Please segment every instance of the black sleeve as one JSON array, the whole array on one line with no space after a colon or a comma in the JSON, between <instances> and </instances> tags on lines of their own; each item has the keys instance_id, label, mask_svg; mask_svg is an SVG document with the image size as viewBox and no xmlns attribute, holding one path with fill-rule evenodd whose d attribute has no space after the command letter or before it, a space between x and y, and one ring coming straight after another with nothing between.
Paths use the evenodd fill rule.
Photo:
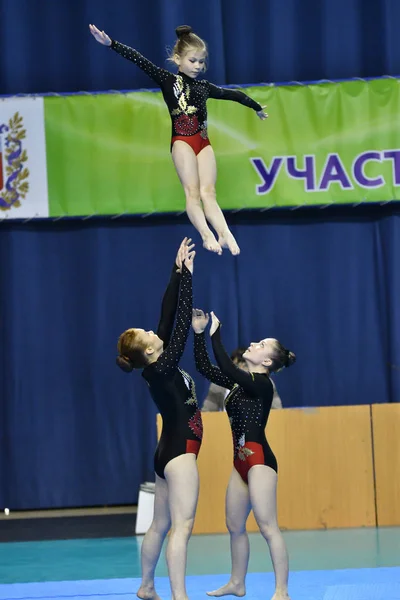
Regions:
<instances>
[{"instance_id":1,"label":"black sleeve","mask_svg":"<svg viewBox=\"0 0 400 600\"><path fill-rule=\"evenodd\" d=\"M212 84L208 82L209 88L209 97L214 99L229 100L237 102L258 112L262 110L261 105L252 99L243 92L239 90L233 89L229 89L221 88Z\"/></svg>"},{"instance_id":2,"label":"black sleeve","mask_svg":"<svg viewBox=\"0 0 400 600\"><path fill-rule=\"evenodd\" d=\"M206 379L217 385L230 390L234 384L220 369L211 363L207 350L204 332L199 334L195 334L194 349L196 368Z\"/></svg>"},{"instance_id":3,"label":"black sleeve","mask_svg":"<svg viewBox=\"0 0 400 600\"><path fill-rule=\"evenodd\" d=\"M175 77L165 69L158 67L142 55L137 50L113 40L112 41L110 48L128 60L134 63L150 77L155 82L161 87L168 79Z\"/></svg>"},{"instance_id":4,"label":"black sleeve","mask_svg":"<svg viewBox=\"0 0 400 600\"><path fill-rule=\"evenodd\" d=\"M179 290L181 279L181 274L177 272L178 267L175 262L174 264L169 283L164 294L161 309L161 315L157 330L157 335L164 341L164 349L169 343L173 329L179 296Z\"/></svg>"},{"instance_id":5,"label":"black sleeve","mask_svg":"<svg viewBox=\"0 0 400 600\"><path fill-rule=\"evenodd\" d=\"M165 375L171 373L178 365L183 354L191 325L193 300L192 287L192 275L183 263L182 270L182 274L178 307L175 327L168 347L164 350L158 359L154 364L154 368L157 373Z\"/></svg>"},{"instance_id":6,"label":"black sleeve","mask_svg":"<svg viewBox=\"0 0 400 600\"><path fill-rule=\"evenodd\" d=\"M221 337L221 327L219 326L217 330L212 336L212 344L216 360L223 374L241 387L242 387L246 394L257 397L266 393L271 392L271 401L272 399L272 384L268 377L262 374L256 373L249 373L238 367L233 363L222 344Z\"/></svg>"}]
</instances>

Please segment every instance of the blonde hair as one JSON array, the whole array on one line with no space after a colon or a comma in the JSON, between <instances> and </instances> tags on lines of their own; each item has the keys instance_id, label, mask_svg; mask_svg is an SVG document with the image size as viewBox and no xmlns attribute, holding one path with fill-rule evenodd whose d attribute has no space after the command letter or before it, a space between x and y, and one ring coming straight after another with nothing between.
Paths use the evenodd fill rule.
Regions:
<instances>
[{"instance_id":1,"label":"blonde hair","mask_svg":"<svg viewBox=\"0 0 400 600\"><path fill-rule=\"evenodd\" d=\"M183 57L189 50L194 49L200 51L205 51L206 57L208 53L207 45L205 41L192 31L192 27L185 25L177 27L175 31L178 38L173 48L169 53L169 61L175 64L175 56ZM204 64L204 70L206 68Z\"/></svg>"},{"instance_id":2,"label":"blonde hair","mask_svg":"<svg viewBox=\"0 0 400 600\"><path fill-rule=\"evenodd\" d=\"M124 372L130 372L134 369L138 369L146 367L148 363L147 358L145 354L146 346L140 338L138 332L134 329L128 329L121 334L118 340L117 348L119 353L116 359L117 364Z\"/></svg>"}]
</instances>

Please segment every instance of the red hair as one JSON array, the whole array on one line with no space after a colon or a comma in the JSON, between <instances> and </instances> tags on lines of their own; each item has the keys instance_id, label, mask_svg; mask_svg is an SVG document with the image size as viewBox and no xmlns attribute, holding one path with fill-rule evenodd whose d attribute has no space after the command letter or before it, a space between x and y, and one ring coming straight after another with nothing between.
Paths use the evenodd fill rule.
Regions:
<instances>
[{"instance_id":1,"label":"red hair","mask_svg":"<svg viewBox=\"0 0 400 600\"><path fill-rule=\"evenodd\" d=\"M145 354L146 346L140 338L140 333L134 329L128 329L121 334L118 340L117 348L119 353L116 360L117 365L125 372L130 372L134 369L144 368L149 363Z\"/></svg>"}]
</instances>

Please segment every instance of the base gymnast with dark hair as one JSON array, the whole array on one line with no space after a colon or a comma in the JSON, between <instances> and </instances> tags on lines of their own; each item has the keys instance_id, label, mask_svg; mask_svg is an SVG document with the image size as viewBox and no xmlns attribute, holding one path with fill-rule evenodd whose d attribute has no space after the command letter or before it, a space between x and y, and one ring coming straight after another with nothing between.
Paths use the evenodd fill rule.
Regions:
<instances>
[{"instance_id":1,"label":"base gymnast with dark hair","mask_svg":"<svg viewBox=\"0 0 400 600\"><path fill-rule=\"evenodd\" d=\"M142 583L137 595L143 599L158 599L154 586L154 574L165 537L171 528L166 554L170 581L173 598L183 600L187 598L185 578L187 547L192 530L199 492L199 479L196 459L201 445L203 431L201 414L198 408L194 382L190 376L179 367L190 329L192 314L192 284L193 262L195 254L191 240L185 238L179 249L168 286L163 298L160 322L156 333L135 328L126 330L119 338L117 363L120 368L127 372L140 368L155 403L162 417L162 432L154 457L155 481L155 497L153 521L144 538L141 549Z\"/></svg>"},{"instance_id":2,"label":"base gymnast with dark hair","mask_svg":"<svg viewBox=\"0 0 400 600\"><path fill-rule=\"evenodd\" d=\"M225 400L229 390L215 384L211 382L201 409L202 413L206 412L225 411ZM243 355L247 348L238 347L231 353L230 358L236 366L247 371L247 366L246 362L243 358ZM271 406L271 409L283 409L282 401L275 384L272 378L269 378L273 387L273 398Z\"/></svg>"},{"instance_id":3,"label":"base gymnast with dark hair","mask_svg":"<svg viewBox=\"0 0 400 600\"><path fill-rule=\"evenodd\" d=\"M272 600L288 600L288 558L285 543L277 522L276 499L277 475L277 462L265 436L265 430L273 398L273 388L269 375L293 364L296 356L275 339L267 338L250 345L243 354L248 372L236 366L224 349L220 334L220 323L213 313L210 333L214 352L218 367L212 365L207 352L204 333L210 317L197 308L193 313L192 325L195 333L195 357L197 370L210 381L231 391L224 402L231 426L234 448L234 464L226 495L226 523L231 537L232 571L230 581L223 587L207 594L217 597L227 595L245 596L245 585L249 556L249 542L246 530L246 522L251 509L262 534L268 544L275 574L276 589Z\"/></svg>"},{"instance_id":4,"label":"base gymnast with dark hair","mask_svg":"<svg viewBox=\"0 0 400 600\"><path fill-rule=\"evenodd\" d=\"M187 26L181 26L176 29L177 39L169 60L178 67L178 73L174 74L155 65L136 50L111 39L106 33L90 24L90 31L97 41L136 64L142 70L160 87L169 111L172 123L171 149L173 162L186 196L186 211L190 220L202 238L204 247L208 250L221 254L222 248L227 247L233 255L239 254L240 249L226 222L225 218L217 202L215 188L217 173L215 154L208 138L206 101L210 98L235 101L254 110L259 118L263 120L268 116L261 105L239 90L220 88L205 80L195 80L206 68L207 44ZM218 241L209 227L207 220L218 234Z\"/></svg>"}]
</instances>

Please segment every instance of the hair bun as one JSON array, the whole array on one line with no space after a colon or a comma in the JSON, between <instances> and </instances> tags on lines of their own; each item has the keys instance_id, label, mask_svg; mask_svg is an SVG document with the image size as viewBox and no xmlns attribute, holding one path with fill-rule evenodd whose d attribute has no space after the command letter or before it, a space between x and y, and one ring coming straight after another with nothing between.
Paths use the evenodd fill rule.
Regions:
<instances>
[{"instance_id":1,"label":"hair bun","mask_svg":"<svg viewBox=\"0 0 400 600\"><path fill-rule=\"evenodd\" d=\"M132 371L133 369L133 365L131 360L127 357L122 355L118 355L116 359L116 363L124 372L128 373Z\"/></svg>"},{"instance_id":2,"label":"hair bun","mask_svg":"<svg viewBox=\"0 0 400 600\"><path fill-rule=\"evenodd\" d=\"M178 38L179 38L185 35L190 35L188 34L192 33L192 29L190 26L186 25L181 25L183 26L178 26L175 31Z\"/></svg>"},{"instance_id":3,"label":"hair bun","mask_svg":"<svg viewBox=\"0 0 400 600\"><path fill-rule=\"evenodd\" d=\"M293 352L289 351L288 350L286 365L284 365L288 368L289 367L296 362L296 356Z\"/></svg>"}]
</instances>

